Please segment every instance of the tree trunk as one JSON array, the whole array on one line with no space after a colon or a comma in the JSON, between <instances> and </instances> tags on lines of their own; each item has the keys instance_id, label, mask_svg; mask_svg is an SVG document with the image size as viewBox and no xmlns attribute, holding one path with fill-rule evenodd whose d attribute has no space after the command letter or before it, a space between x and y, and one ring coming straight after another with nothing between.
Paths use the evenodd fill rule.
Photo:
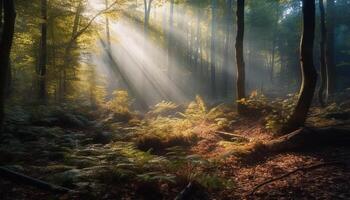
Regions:
<instances>
[{"instance_id":1,"label":"tree trunk","mask_svg":"<svg viewBox=\"0 0 350 200\"><path fill-rule=\"evenodd\" d=\"M225 37L224 56L224 61L222 73L223 85L222 90L222 94L224 98L227 98L228 94L228 86L229 62L229 57L230 43L231 39L230 38L231 32L232 18L232 0L226 0L226 7L225 22L226 30Z\"/></svg>"},{"instance_id":2,"label":"tree trunk","mask_svg":"<svg viewBox=\"0 0 350 200\"><path fill-rule=\"evenodd\" d=\"M71 58L70 57L71 51L76 41L76 35L78 34L78 30L79 26L81 13L83 8L82 2L79 2L78 7L77 7L72 30L71 38L68 42L67 46L65 48L64 55L64 59L62 68L60 70L61 77L60 92L60 98L59 96L60 102L64 101L66 93L67 87L67 68L69 67Z\"/></svg>"},{"instance_id":3,"label":"tree trunk","mask_svg":"<svg viewBox=\"0 0 350 200\"><path fill-rule=\"evenodd\" d=\"M47 96L46 91L46 74L47 54L47 0L41 0L41 35L40 46L39 65L39 75L39 101L45 103L46 101Z\"/></svg>"},{"instance_id":4,"label":"tree trunk","mask_svg":"<svg viewBox=\"0 0 350 200\"><path fill-rule=\"evenodd\" d=\"M309 109L311 105L315 90L317 78L317 74L315 68L314 69L313 56L314 33L315 29L315 0L303 0L303 30L301 42L301 63L302 81L301 88L298 101L293 113L284 127L281 132L285 134L295 130L304 125Z\"/></svg>"},{"instance_id":5,"label":"tree trunk","mask_svg":"<svg viewBox=\"0 0 350 200\"><path fill-rule=\"evenodd\" d=\"M0 0L0 32L1 34L3 23L3 0Z\"/></svg>"},{"instance_id":6,"label":"tree trunk","mask_svg":"<svg viewBox=\"0 0 350 200\"><path fill-rule=\"evenodd\" d=\"M236 52L237 72L237 100L239 100L245 98L245 68L243 48L244 34L244 14L245 0L237 0L237 27L236 48ZM243 113L243 105L239 103L238 104L237 108L239 113Z\"/></svg>"},{"instance_id":7,"label":"tree trunk","mask_svg":"<svg viewBox=\"0 0 350 200\"><path fill-rule=\"evenodd\" d=\"M174 0L171 0L170 3L170 10L169 19L169 23L168 40L168 76L170 80L173 78L173 64L172 60L173 56L173 26L174 22L173 18L174 10Z\"/></svg>"},{"instance_id":8,"label":"tree trunk","mask_svg":"<svg viewBox=\"0 0 350 200\"><path fill-rule=\"evenodd\" d=\"M10 56L12 44L14 33L15 21L16 15L15 11L14 2L13 0L3 0L4 20L3 26L3 30L1 35L0 46L0 127L2 130L4 118L4 107L5 99L6 83L8 72L10 69L11 71L9 63L10 61Z\"/></svg>"},{"instance_id":9,"label":"tree trunk","mask_svg":"<svg viewBox=\"0 0 350 200\"><path fill-rule=\"evenodd\" d=\"M210 69L211 85L211 96L214 100L216 96L216 20L217 0L213 0L211 1L212 13L211 32L211 57L210 61L211 65Z\"/></svg>"},{"instance_id":10,"label":"tree trunk","mask_svg":"<svg viewBox=\"0 0 350 200\"><path fill-rule=\"evenodd\" d=\"M320 48L320 70L321 80L320 87L318 93L318 98L319 102L322 107L325 106L324 97L325 90L327 83L327 73L326 56L325 58L326 52L326 42L327 40L326 35L327 33L325 21L325 12L323 0L319 0L320 18L321 35Z\"/></svg>"},{"instance_id":11,"label":"tree trunk","mask_svg":"<svg viewBox=\"0 0 350 200\"><path fill-rule=\"evenodd\" d=\"M144 0L144 32L146 36L148 34L149 18L150 20L151 5L153 0Z\"/></svg>"},{"instance_id":12,"label":"tree trunk","mask_svg":"<svg viewBox=\"0 0 350 200\"><path fill-rule=\"evenodd\" d=\"M334 24L335 20L334 5L334 0L327 0L327 47L326 52L327 72L327 97L335 92L336 88L336 72L335 53L335 29Z\"/></svg>"},{"instance_id":13,"label":"tree trunk","mask_svg":"<svg viewBox=\"0 0 350 200\"><path fill-rule=\"evenodd\" d=\"M106 16L106 35L107 45L107 49L110 50L111 48L110 32L109 22L109 18L110 17ZM105 5L107 10L109 5L108 1L109 0L105 0Z\"/></svg>"}]
</instances>

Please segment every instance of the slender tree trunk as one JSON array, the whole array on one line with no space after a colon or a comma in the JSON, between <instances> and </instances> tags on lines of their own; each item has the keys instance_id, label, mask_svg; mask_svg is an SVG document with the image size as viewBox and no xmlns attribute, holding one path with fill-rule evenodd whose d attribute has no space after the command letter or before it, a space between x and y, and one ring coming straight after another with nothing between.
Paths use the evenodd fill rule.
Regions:
<instances>
[{"instance_id":1,"label":"slender tree trunk","mask_svg":"<svg viewBox=\"0 0 350 200\"><path fill-rule=\"evenodd\" d=\"M78 6L76 10L73 27L72 29L71 38L68 42L67 46L65 48L64 54L64 58L63 65L60 71L61 76L60 93L60 101L63 102L66 94L67 86L67 68L69 67L71 58L70 57L71 51L73 47L76 40L75 36L77 35L79 26L81 13L83 8L82 2L79 2Z\"/></svg>"},{"instance_id":2,"label":"slender tree trunk","mask_svg":"<svg viewBox=\"0 0 350 200\"><path fill-rule=\"evenodd\" d=\"M318 99L321 106L325 106L324 97L325 90L327 83L327 74L326 55L326 45L327 39L326 37L327 33L325 19L325 12L323 0L319 0L320 18L321 35L320 48L320 70L321 80L320 87L318 93Z\"/></svg>"},{"instance_id":3,"label":"slender tree trunk","mask_svg":"<svg viewBox=\"0 0 350 200\"><path fill-rule=\"evenodd\" d=\"M10 61L10 56L12 44L14 33L15 20L16 16L14 4L14 0L3 0L4 21L3 26L3 30L1 34L0 47L0 126L1 130L3 128L4 114L5 95L6 87L6 83L8 72L10 69L11 71L9 63Z\"/></svg>"},{"instance_id":4,"label":"slender tree trunk","mask_svg":"<svg viewBox=\"0 0 350 200\"><path fill-rule=\"evenodd\" d=\"M201 42L200 40L200 36L201 30L200 32L201 26L200 28L201 23L200 18L200 9L198 6L196 9L196 17L197 15L196 24L196 36L194 48L194 66L195 68L194 73L194 77L195 83L194 92L197 94L199 94L200 90L200 84L201 86L200 79L200 61L199 63L200 55L200 46Z\"/></svg>"},{"instance_id":5,"label":"slender tree trunk","mask_svg":"<svg viewBox=\"0 0 350 200\"><path fill-rule=\"evenodd\" d=\"M3 0L0 0L0 32L1 34L3 23Z\"/></svg>"},{"instance_id":6,"label":"slender tree trunk","mask_svg":"<svg viewBox=\"0 0 350 200\"><path fill-rule=\"evenodd\" d=\"M211 57L210 61L211 65L210 69L211 85L211 95L212 99L215 99L216 95L216 26L217 4L217 0L211 0L212 13L211 32Z\"/></svg>"},{"instance_id":7,"label":"slender tree trunk","mask_svg":"<svg viewBox=\"0 0 350 200\"><path fill-rule=\"evenodd\" d=\"M47 0L41 0L41 34L40 47L39 66L39 97L39 101L45 103L46 101L47 96L46 91L46 74L47 54Z\"/></svg>"},{"instance_id":8,"label":"slender tree trunk","mask_svg":"<svg viewBox=\"0 0 350 200\"><path fill-rule=\"evenodd\" d=\"M231 31L231 27L233 22L232 15L232 0L226 0L226 7L225 22L226 30L225 37L224 56L224 61L222 73L223 85L222 90L222 94L224 98L227 98L228 94L228 86L229 62L229 54L230 44L231 38L230 40Z\"/></svg>"},{"instance_id":9,"label":"slender tree trunk","mask_svg":"<svg viewBox=\"0 0 350 200\"><path fill-rule=\"evenodd\" d=\"M299 98L296 106L291 116L286 124L286 126L282 128L282 133L287 134L292 131L296 130L302 126L303 126L306 120L309 109L311 105L315 90L317 79L317 75L316 71L314 67L313 56L313 52L315 24L315 0L302 0L303 6L303 30L301 42L301 64L302 80L301 89L299 94Z\"/></svg>"},{"instance_id":10,"label":"slender tree trunk","mask_svg":"<svg viewBox=\"0 0 350 200\"><path fill-rule=\"evenodd\" d=\"M334 24L335 20L335 15L334 8L335 0L327 0L327 47L326 52L327 72L327 93L326 97L328 97L328 95L332 95L335 92L336 88L336 73L335 52L335 28Z\"/></svg>"},{"instance_id":11,"label":"slender tree trunk","mask_svg":"<svg viewBox=\"0 0 350 200\"><path fill-rule=\"evenodd\" d=\"M107 43L106 41L107 47L107 48L110 52L111 49L111 45L110 32L109 22L109 18L110 17L106 16L106 37ZM105 3L106 9L108 8L109 4L108 0L105 0Z\"/></svg>"},{"instance_id":12,"label":"slender tree trunk","mask_svg":"<svg viewBox=\"0 0 350 200\"><path fill-rule=\"evenodd\" d=\"M236 48L236 52L237 72L237 100L239 100L245 98L245 68L243 48L244 34L244 14L245 0L237 0L237 27ZM237 108L239 113L243 113L243 107L239 102Z\"/></svg>"},{"instance_id":13,"label":"slender tree trunk","mask_svg":"<svg viewBox=\"0 0 350 200\"><path fill-rule=\"evenodd\" d=\"M152 1L154 0L144 0L144 32L146 36L148 33L149 22L151 9Z\"/></svg>"},{"instance_id":14,"label":"slender tree trunk","mask_svg":"<svg viewBox=\"0 0 350 200\"><path fill-rule=\"evenodd\" d=\"M168 75L169 78L172 79L173 73L173 65L172 61L173 57L173 29L174 19L173 21L174 13L174 0L171 0L170 2L169 23L168 40Z\"/></svg>"}]
</instances>

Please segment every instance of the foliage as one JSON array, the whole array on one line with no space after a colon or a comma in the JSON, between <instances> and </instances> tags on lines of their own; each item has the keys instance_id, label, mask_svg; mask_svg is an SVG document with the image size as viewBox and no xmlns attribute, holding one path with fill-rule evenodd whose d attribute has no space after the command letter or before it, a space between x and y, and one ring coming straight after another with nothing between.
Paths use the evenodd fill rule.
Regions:
<instances>
[{"instance_id":1,"label":"foliage","mask_svg":"<svg viewBox=\"0 0 350 200\"><path fill-rule=\"evenodd\" d=\"M119 90L113 92L113 97L107 104L108 109L109 109L117 113L130 113L130 106L132 101L131 100L127 91Z\"/></svg>"},{"instance_id":2,"label":"foliage","mask_svg":"<svg viewBox=\"0 0 350 200\"><path fill-rule=\"evenodd\" d=\"M265 127L270 130L275 131L279 130L287 121L291 115L296 104L298 96L295 94L289 94L285 99L279 98L272 100L267 99L263 94L259 94L257 91L253 91L249 97L249 98L239 100L238 102L244 105L248 108L249 112L254 114L258 113L262 116L265 116L265 123L266 121Z\"/></svg>"}]
</instances>

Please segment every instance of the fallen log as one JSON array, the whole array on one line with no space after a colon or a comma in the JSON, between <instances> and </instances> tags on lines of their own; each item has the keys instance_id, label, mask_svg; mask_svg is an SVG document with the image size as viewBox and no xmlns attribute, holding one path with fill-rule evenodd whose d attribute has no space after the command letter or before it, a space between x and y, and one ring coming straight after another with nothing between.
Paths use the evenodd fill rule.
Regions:
<instances>
[{"instance_id":1,"label":"fallen log","mask_svg":"<svg viewBox=\"0 0 350 200\"><path fill-rule=\"evenodd\" d=\"M325 128L309 128L305 127L297 130L293 132L275 139L266 142L249 145L244 149L244 152L239 154L239 157L243 160L250 162L252 161L255 162L263 160L268 156L272 154L277 154L287 152L295 152L312 151L316 151L328 147L350 147L350 129L346 128L327 127Z\"/></svg>"},{"instance_id":2,"label":"fallen log","mask_svg":"<svg viewBox=\"0 0 350 200\"><path fill-rule=\"evenodd\" d=\"M330 146L350 146L350 130L346 129L330 127L322 128L308 128L304 127L291 133L281 137L273 140L265 144L265 145L271 152L288 151L300 150L310 148L320 148Z\"/></svg>"},{"instance_id":3,"label":"fallen log","mask_svg":"<svg viewBox=\"0 0 350 200\"><path fill-rule=\"evenodd\" d=\"M34 178L28 176L11 170L5 167L0 167L0 177L2 177L14 182L16 182L20 184L23 184L30 185L43 190L48 191L55 193L71 193L76 191L63 187L48 183L44 181Z\"/></svg>"}]
</instances>

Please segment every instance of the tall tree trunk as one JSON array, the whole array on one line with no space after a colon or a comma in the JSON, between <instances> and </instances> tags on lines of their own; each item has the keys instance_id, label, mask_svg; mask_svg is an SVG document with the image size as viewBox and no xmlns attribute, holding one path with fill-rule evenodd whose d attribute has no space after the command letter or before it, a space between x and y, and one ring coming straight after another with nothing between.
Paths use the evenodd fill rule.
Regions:
<instances>
[{"instance_id":1,"label":"tall tree trunk","mask_svg":"<svg viewBox=\"0 0 350 200\"><path fill-rule=\"evenodd\" d=\"M71 58L70 57L71 51L76 41L76 34L77 36L80 20L81 14L83 7L82 1L80 1L77 7L74 20L71 36L71 38L68 42L67 46L65 48L64 54L63 65L61 69L60 70L60 80L61 78L60 85L60 102L64 101L65 95L66 95L67 85L67 68L69 67Z\"/></svg>"},{"instance_id":2,"label":"tall tree trunk","mask_svg":"<svg viewBox=\"0 0 350 200\"><path fill-rule=\"evenodd\" d=\"M4 21L3 26L3 30L1 34L0 47L0 126L1 130L3 128L4 114L5 95L6 87L6 83L8 72L10 69L11 71L9 63L10 61L10 56L12 44L14 33L15 21L16 15L15 11L14 2L13 0L3 0Z\"/></svg>"},{"instance_id":3,"label":"tall tree trunk","mask_svg":"<svg viewBox=\"0 0 350 200\"><path fill-rule=\"evenodd\" d=\"M109 18L110 17L106 16L106 38L107 42L106 40L107 49L110 50L111 48L110 32L109 22ZM109 4L108 0L105 0L105 6L107 10L109 5Z\"/></svg>"},{"instance_id":4,"label":"tall tree trunk","mask_svg":"<svg viewBox=\"0 0 350 200\"><path fill-rule=\"evenodd\" d=\"M309 109L311 105L315 90L317 79L317 75L316 71L314 67L313 56L313 52L315 24L315 0L302 0L303 8L302 6L303 14L303 30L301 42L301 64L302 80L301 89L299 94L299 98L296 106L291 116L288 120L285 126L282 130L282 133L286 134L292 131L296 130L300 127L303 126L306 120Z\"/></svg>"},{"instance_id":5,"label":"tall tree trunk","mask_svg":"<svg viewBox=\"0 0 350 200\"><path fill-rule=\"evenodd\" d=\"M243 48L244 34L244 14L245 0L237 0L237 27L236 48L236 52L237 72L237 100L239 100L245 98L245 68ZM243 109L242 103L241 105L239 102L237 108L239 113L242 113Z\"/></svg>"},{"instance_id":6,"label":"tall tree trunk","mask_svg":"<svg viewBox=\"0 0 350 200\"><path fill-rule=\"evenodd\" d=\"M336 87L336 71L335 56L334 52L335 30L334 24L335 20L334 5L334 0L327 0L327 27L328 25L327 32L327 48L326 52L327 72L327 97L328 99L328 95L332 95L335 91Z\"/></svg>"},{"instance_id":7,"label":"tall tree trunk","mask_svg":"<svg viewBox=\"0 0 350 200\"><path fill-rule=\"evenodd\" d=\"M47 54L47 0L41 0L41 34L40 47L39 66L39 93L39 101L44 102L45 104L47 96L46 91L46 74Z\"/></svg>"},{"instance_id":8,"label":"tall tree trunk","mask_svg":"<svg viewBox=\"0 0 350 200\"><path fill-rule=\"evenodd\" d=\"M228 86L229 62L229 57L230 43L231 39L230 39L232 23L233 23L232 14L232 0L226 0L226 5L225 22L226 30L225 37L224 56L224 61L222 73L223 85L222 90L222 94L224 98L227 98L228 94Z\"/></svg>"},{"instance_id":9,"label":"tall tree trunk","mask_svg":"<svg viewBox=\"0 0 350 200\"><path fill-rule=\"evenodd\" d=\"M321 35L320 48L320 70L321 80L320 87L318 93L318 99L321 106L323 106L325 105L324 98L325 89L327 84L327 75L326 54L326 45L327 39L326 37L327 33L325 19L325 12L323 0L319 0L320 18Z\"/></svg>"},{"instance_id":10,"label":"tall tree trunk","mask_svg":"<svg viewBox=\"0 0 350 200\"><path fill-rule=\"evenodd\" d=\"M173 55L173 26L174 22L173 18L174 12L174 0L171 0L170 3L169 19L169 23L168 40L168 75L168 76L171 80L173 76L173 65L172 61Z\"/></svg>"},{"instance_id":11,"label":"tall tree trunk","mask_svg":"<svg viewBox=\"0 0 350 200\"><path fill-rule=\"evenodd\" d=\"M211 96L214 100L216 96L216 26L217 4L217 0L211 0L212 15L211 30L211 57L210 61L211 65L210 69L211 85Z\"/></svg>"},{"instance_id":12,"label":"tall tree trunk","mask_svg":"<svg viewBox=\"0 0 350 200\"><path fill-rule=\"evenodd\" d=\"M3 0L0 0L0 32L1 34L3 23Z\"/></svg>"},{"instance_id":13,"label":"tall tree trunk","mask_svg":"<svg viewBox=\"0 0 350 200\"><path fill-rule=\"evenodd\" d=\"M146 36L148 34L149 22L151 9L152 1L154 0L144 0L144 32Z\"/></svg>"},{"instance_id":14,"label":"tall tree trunk","mask_svg":"<svg viewBox=\"0 0 350 200\"><path fill-rule=\"evenodd\" d=\"M335 11L334 13L335 0L327 0L327 48L326 52L327 72L327 97L335 92L336 88L336 72L335 53L335 28L334 24L335 20Z\"/></svg>"}]
</instances>

